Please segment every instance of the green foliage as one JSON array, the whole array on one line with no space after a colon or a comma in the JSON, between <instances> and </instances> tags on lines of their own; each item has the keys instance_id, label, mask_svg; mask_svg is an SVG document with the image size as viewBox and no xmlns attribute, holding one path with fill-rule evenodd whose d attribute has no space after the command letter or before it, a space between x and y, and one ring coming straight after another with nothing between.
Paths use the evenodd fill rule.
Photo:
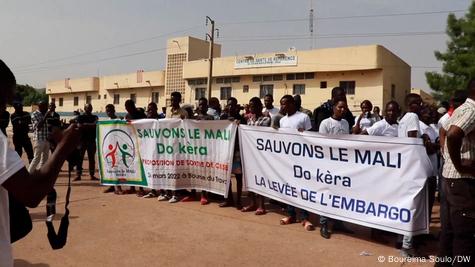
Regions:
<instances>
[{"instance_id":1,"label":"green foliage","mask_svg":"<svg viewBox=\"0 0 475 267\"><path fill-rule=\"evenodd\" d=\"M447 49L445 52L435 51L435 55L436 59L443 62L442 73L434 72L427 72L425 73L428 84L434 91L434 97L439 100L449 100L456 90L464 90L470 78L475 77L475 0L469 9L468 13L464 16L457 19L454 14L449 14L447 21L447 27L446 31L449 38L447 45Z\"/></svg>"},{"instance_id":2,"label":"green foliage","mask_svg":"<svg viewBox=\"0 0 475 267\"><path fill-rule=\"evenodd\" d=\"M23 99L23 102L24 106L30 106L36 104L40 101L42 100L44 101L48 101L48 97L45 92L45 89L37 89L27 84L26 85L22 85L18 84L17 87L16 93L16 97Z\"/></svg>"}]
</instances>

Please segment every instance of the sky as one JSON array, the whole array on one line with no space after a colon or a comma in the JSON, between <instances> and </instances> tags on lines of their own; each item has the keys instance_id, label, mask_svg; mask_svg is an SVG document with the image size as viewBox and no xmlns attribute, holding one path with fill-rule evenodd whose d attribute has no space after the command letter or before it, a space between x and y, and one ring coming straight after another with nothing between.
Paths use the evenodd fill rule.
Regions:
<instances>
[{"instance_id":1,"label":"sky","mask_svg":"<svg viewBox=\"0 0 475 267\"><path fill-rule=\"evenodd\" d=\"M442 64L435 59L434 50L445 51L448 38L445 33L448 10L460 17L468 10L471 0L319 0L179 0L80 0L0 0L0 58L7 63L15 74L19 83L45 88L47 81L135 72L139 69L150 71L164 69L166 39L186 35L203 38L208 30L204 20L207 15L215 20L219 33L216 42L222 44L222 56L284 51L294 47L299 50L373 44L383 45L412 66L412 87L431 91L423 74L427 71L439 71ZM309 25L309 11L312 6L314 10L314 37L310 40Z\"/></svg>"}]
</instances>

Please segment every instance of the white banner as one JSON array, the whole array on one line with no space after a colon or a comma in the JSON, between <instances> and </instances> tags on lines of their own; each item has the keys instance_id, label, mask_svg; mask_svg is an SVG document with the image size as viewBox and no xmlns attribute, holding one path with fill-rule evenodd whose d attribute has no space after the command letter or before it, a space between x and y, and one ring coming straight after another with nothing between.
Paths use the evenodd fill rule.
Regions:
<instances>
[{"instance_id":1,"label":"white banner","mask_svg":"<svg viewBox=\"0 0 475 267\"><path fill-rule=\"evenodd\" d=\"M232 160L237 124L227 121L203 121L172 119L155 120L150 118L129 123L121 121L111 121L99 122L97 139L99 151L100 172L102 184L113 184L138 185L155 189L193 189L204 190L226 196L230 179Z\"/></svg>"},{"instance_id":2,"label":"white banner","mask_svg":"<svg viewBox=\"0 0 475 267\"><path fill-rule=\"evenodd\" d=\"M245 58L235 59L234 69L251 68L265 67L288 66L297 66L297 56L293 55L288 56L276 56L256 58L250 57L252 58Z\"/></svg>"},{"instance_id":3,"label":"white banner","mask_svg":"<svg viewBox=\"0 0 475 267\"><path fill-rule=\"evenodd\" d=\"M239 133L245 186L248 190L306 210L317 214L361 225L406 235L413 235L429 232L427 193L425 183L432 167L421 140L409 138L395 138L351 135L325 136L311 132L301 132L291 129L276 129L265 127L239 126Z\"/></svg>"}]
</instances>

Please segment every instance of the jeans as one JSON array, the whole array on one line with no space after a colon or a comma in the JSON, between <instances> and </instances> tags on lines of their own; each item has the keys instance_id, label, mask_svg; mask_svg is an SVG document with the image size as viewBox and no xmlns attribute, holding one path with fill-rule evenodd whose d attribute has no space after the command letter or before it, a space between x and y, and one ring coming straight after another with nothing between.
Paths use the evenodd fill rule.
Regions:
<instances>
[{"instance_id":1,"label":"jeans","mask_svg":"<svg viewBox=\"0 0 475 267\"><path fill-rule=\"evenodd\" d=\"M34 155L33 159L30 164L28 170L31 173L37 169L42 167L46 162L49 156L49 142L46 140L39 140L35 142L34 149Z\"/></svg>"},{"instance_id":2,"label":"jeans","mask_svg":"<svg viewBox=\"0 0 475 267\"><path fill-rule=\"evenodd\" d=\"M82 173L82 168L84 156L87 150L87 152L89 165L89 172L90 176L94 176L95 172L95 161L96 147L96 143L94 142L87 142L83 144L82 145L80 149L80 155L78 164L77 169L77 174L79 177Z\"/></svg>"}]
</instances>

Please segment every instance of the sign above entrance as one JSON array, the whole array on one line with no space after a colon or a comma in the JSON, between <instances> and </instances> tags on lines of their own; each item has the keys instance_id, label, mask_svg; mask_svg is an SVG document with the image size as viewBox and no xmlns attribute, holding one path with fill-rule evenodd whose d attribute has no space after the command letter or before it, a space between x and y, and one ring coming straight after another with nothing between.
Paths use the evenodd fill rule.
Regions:
<instances>
[{"instance_id":1,"label":"sign above entrance","mask_svg":"<svg viewBox=\"0 0 475 267\"><path fill-rule=\"evenodd\" d=\"M282 56L277 56L263 57L257 58L259 57L253 57L237 58L235 62L234 69L252 68L266 67L287 66L297 66L297 56L293 55L287 56Z\"/></svg>"}]
</instances>

